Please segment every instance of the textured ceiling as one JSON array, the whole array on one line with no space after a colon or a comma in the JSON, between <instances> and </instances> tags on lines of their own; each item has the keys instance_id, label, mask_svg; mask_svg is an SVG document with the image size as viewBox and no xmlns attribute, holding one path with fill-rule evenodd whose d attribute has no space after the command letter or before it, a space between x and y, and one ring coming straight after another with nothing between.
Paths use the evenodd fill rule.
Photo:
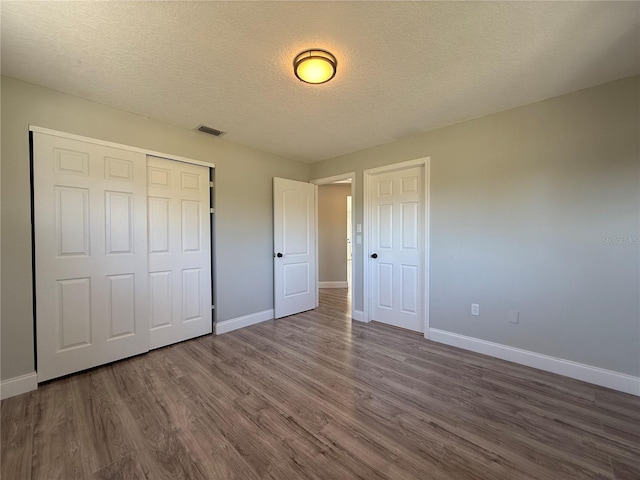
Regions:
<instances>
[{"instance_id":1,"label":"textured ceiling","mask_svg":"<svg viewBox=\"0 0 640 480\"><path fill-rule=\"evenodd\" d=\"M223 138L310 163L380 144L411 134L466 120L640 73L639 3L591 2L62 2L1 2L1 32L2 74L191 129L202 123L227 132ZM338 56L338 76L325 85L308 85L297 80L292 71L293 56L307 48L326 48Z\"/></svg>"}]
</instances>

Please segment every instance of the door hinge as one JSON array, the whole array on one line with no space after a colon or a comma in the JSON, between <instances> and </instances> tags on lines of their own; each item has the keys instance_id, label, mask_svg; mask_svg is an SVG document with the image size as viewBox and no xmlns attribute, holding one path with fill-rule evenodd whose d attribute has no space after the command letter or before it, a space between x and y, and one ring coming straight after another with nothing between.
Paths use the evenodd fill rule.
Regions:
<instances>
[{"instance_id":1,"label":"door hinge","mask_svg":"<svg viewBox=\"0 0 640 480\"><path fill-rule=\"evenodd\" d=\"M214 208L210 208L210 212L211 214L215 213L214 210Z\"/></svg>"},{"instance_id":2,"label":"door hinge","mask_svg":"<svg viewBox=\"0 0 640 480\"><path fill-rule=\"evenodd\" d=\"M215 305L211 305L211 309L214 310L215 310Z\"/></svg>"},{"instance_id":3,"label":"door hinge","mask_svg":"<svg viewBox=\"0 0 640 480\"><path fill-rule=\"evenodd\" d=\"M209 187L212 188L214 187L214 182L212 181L209 182Z\"/></svg>"}]
</instances>

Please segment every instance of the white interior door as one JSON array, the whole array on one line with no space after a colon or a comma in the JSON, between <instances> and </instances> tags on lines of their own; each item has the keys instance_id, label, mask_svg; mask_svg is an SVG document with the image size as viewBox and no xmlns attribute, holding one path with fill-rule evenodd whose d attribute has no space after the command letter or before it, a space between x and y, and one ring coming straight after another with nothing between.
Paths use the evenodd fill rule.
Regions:
<instances>
[{"instance_id":1,"label":"white interior door","mask_svg":"<svg viewBox=\"0 0 640 480\"><path fill-rule=\"evenodd\" d=\"M316 186L308 183L278 178L274 178L274 300L275 319L316 308L316 303L316 237Z\"/></svg>"},{"instance_id":2,"label":"white interior door","mask_svg":"<svg viewBox=\"0 0 640 480\"><path fill-rule=\"evenodd\" d=\"M370 246L371 298L371 319L414 331L424 332L422 291L423 284L424 202L423 167L415 167L371 176L370 201L371 215Z\"/></svg>"},{"instance_id":3,"label":"white interior door","mask_svg":"<svg viewBox=\"0 0 640 480\"><path fill-rule=\"evenodd\" d=\"M149 306L150 348L156 348L212 332L211 291L211 257L209 167L201 166L150 156L147 160L148 222L149 254Z\"/></svg>"},{"instance_id":4,"label":"white interior door","mask_svg":"<svg viewBox=\"0 0 640 480\"><path fill-rule=\"evenodd\" d=\"M147 311L147 248L146 225L145 154L39 133L33 133L36 307L37 369L40 382L147 351L149 343Z\"/></svg>"}]
</instances>

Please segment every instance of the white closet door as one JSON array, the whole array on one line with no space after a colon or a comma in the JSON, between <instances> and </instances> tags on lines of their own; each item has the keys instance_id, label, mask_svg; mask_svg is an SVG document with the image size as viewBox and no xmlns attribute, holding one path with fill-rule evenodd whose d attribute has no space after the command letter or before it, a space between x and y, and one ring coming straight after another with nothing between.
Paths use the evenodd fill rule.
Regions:
<instances>
[{"instance_id":1,"label":"white closet door","mask_svg":"<svg viewBox=\"0 0 640 480\"><path fill-rule=\"evenodd\" d=\"M150 349L156 348L212 332L211 297L211 254L209 168L155 157L147 157L148 220Z\"/></svg>"},{"instance_id":2,"label":"white closet door","mask_svg":"<svg viewBox=\"0 0 640 480\"><path fill-rule=\"evenodd\" d=\"M34 169L35 259L37 358L38 381L43 381L147 351L149 343L147 307L146 171L144 154L34 132Z\"/></svg>"},{"instance_id":3,"label":"white closet door","mask_svg":"<svg viewBox=\"0 0 640 480\"><path fill-rule=\"evenodd\" d=\"M414 331L424 332L423 299L423 251L424 238L423 215L424 204L423 167L413 167L393 172L377 174L372 177L371 229L370 246L372 308L370 319Z\"/></svg>"}]
</instances>

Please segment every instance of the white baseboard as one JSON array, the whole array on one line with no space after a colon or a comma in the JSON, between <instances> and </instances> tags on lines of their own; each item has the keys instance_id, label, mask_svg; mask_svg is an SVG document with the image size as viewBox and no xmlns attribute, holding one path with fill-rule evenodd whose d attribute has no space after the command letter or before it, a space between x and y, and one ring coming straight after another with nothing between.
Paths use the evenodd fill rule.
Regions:
<instances>
[{"instance_id":1,"label":"white baseboard","mask_svg":"<svg viewBox=\"0 0 640 480\"><path fill-rule=\"evenodd\" d=\"M364 311L354 310L352 312L352 319L360 322L364 322Z\"/></svg>"},{"instance_id":2,"label":"white baseboard","mask_svg":"<svg viewBox=\"0 0 640 480\"><path fill-rule=\"evenodd\" d=\"M215 334L218 335L249 326L273 319L275 310L271 309L260 312L218 322L215 323Z\"/></svg>"},{"instance_id":3,"label":"white baseboard","mask_svg":"<svg viewBox=\"0 0 640 480\"><path fill-rule=\"evenodd\" d=\"M592 366L508 346L433 328L429 330L429 340L457 347L546 371L631 394L640 396L640 378Z\"/></svg>"},{"instance_id":4,"label":"white baseboard","mask_svg":"<svg viewBox=\"0 0 640 480\"><path fill-rule=\"evenodd\" d=\"M348 288L348 284L347 281L326 281L324 282L318 282L318 287L321 288L327 288L344 289Z\"/></svg>"},{"instance_id":5,"label":"white baseboard","mask_svg":"<svg viewBox=\"0 0 640 480\"><path fill-rule=\"evenodd\" d=\"M4 399L23 394L37 389L37 376L36 372L31 372L31 373L5 380L0 381L0 399Z\"/></svg>"}]
</instances>

